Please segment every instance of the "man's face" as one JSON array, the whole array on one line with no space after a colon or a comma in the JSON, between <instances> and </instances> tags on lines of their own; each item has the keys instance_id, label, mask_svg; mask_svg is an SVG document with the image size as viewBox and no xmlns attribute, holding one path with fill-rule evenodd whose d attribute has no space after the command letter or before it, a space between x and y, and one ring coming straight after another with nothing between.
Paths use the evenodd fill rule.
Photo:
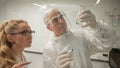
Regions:
<instances>
[{"instance_id":1,"label":"man's face","mask_svg":"<svg viewBox=\"0 0 120 68\"><path fill-rule=\"evenodd\" d=\"M52 10L48 16L48 20L49 18L48 22L48 26L50 30L54 32L56 36L62 35L62 34L66 32L67 26L66 22L64 18L64 14L63 16L59 11L55 10L53 10L53 12Z\"/></svg>"}]
</instances>

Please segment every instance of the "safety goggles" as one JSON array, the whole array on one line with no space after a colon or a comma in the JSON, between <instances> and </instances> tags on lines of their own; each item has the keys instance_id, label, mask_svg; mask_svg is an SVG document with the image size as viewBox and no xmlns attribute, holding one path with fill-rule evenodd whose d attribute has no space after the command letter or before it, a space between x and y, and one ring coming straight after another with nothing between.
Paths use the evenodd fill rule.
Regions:
<instances>
[{"instance_id":1,"label":"safety goggles","mask_svg":"<svg viewBox=\"0 0 120 68\"><path fill-rule=\"evenodd\" d=\"M9 34L14 35L18 34L23 36L27 36L33 34L31 33L35 33L35 31L33 30L27 31L29 30L23 30L23 31L15 33L11 33Z\"/></svg>"},{"instance_id":2,"label":"safety goggles","mask_svg":"<svg viewBox=\"0 0 120 68\"><path fill-rule=\"evenodd\" d=\"M63 15L62 14L58 14L58 15L49 20L48 23L56 24L60 22L59 21L63 19Z\"/></svg>"}]
</instances>

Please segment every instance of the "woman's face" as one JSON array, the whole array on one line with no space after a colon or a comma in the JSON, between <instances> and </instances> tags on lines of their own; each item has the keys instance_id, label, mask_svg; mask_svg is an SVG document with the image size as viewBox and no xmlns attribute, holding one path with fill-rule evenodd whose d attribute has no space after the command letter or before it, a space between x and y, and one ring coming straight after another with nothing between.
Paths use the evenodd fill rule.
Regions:
<instances>
[{"instance_id":1,"label":"woman's face","mask_svg":"<svg viewBox=\"0 0 120 68\"><path fill-rule=\"evenodd\" d=\"M18 46L16 47L21 48L30 47L32 42L32 37L31 32L32 34L30 26L28 24L24 23L19 23L21 24L18 24L16 31L15 29L13 35L10 36L12 36L13 46Z\"/></svg>"}]
</instances>

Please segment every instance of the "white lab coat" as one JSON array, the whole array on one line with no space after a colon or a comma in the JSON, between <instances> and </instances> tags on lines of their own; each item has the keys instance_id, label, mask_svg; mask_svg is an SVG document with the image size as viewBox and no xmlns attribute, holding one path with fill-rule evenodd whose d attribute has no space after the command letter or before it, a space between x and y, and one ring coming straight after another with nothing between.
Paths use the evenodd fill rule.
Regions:
<instances>
[{"instance_id":1,"label":"white lab coat","mask_svg":"<svg viewBox=\"0 0 120 68\"><path fill-rule=\"evenodd\" d=\"M58 68L55 63L58 53L63 50L66 49L68 50L73 49L73 56L72 54L73 59L71 63L71 67L69 68L92 68L92 65L90 59L89 45L87 40L85 38L81 31L77 32L72 32L68 30L67 32L62 35L58 37L56 37L53 35L51 36L49 41L47 45L44 47L43 52L43 68Z\"/></svg>"},{"instance_id":2,"label":"white lab coat","mask_svg":"<svg viewBox=\"0 0 120 68\"><path fill-rule=\"evenodd\" d=\"M91 55L92 54L102 51L107 52L109 52L113 47L118 45L118 42L120 42L120 37L116 31L111 27L107 24L103 24L105 25L103 27L101 23L97 23L96 27L94 28L86 27L81 29L85 32L84 33L85 37L91 42L90 46L92 47L91 50L92 48L91 53L92 51ZM93 50L93 48L94 46L95 48L94 49L96 50ZM99 49L96 49L97 48Z\"/></svg>"},{"instance_id":3,"label":"white lab coat","mask_svg":"<svg viewBox=\"0 0 120 68\"><path fill-rule=\"evenodd\" d=\"M16 57L17 59L17 63L27 62L27 60L25 56L23 54L22 61L20 58ZM25 65L24 68L28 68L28 65Z\"/></svg>"}]
</instances>

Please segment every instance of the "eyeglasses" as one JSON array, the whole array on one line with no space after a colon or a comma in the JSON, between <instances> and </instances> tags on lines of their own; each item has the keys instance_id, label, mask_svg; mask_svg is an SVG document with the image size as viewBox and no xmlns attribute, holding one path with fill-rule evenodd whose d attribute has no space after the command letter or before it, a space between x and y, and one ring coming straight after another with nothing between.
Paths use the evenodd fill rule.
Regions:
<instances>
[{"instance_id":1,"label":"eyeglasses","mask_svg":"<svg viewBox=\"0 0 120 68\"><path fill-rule=\"evenodd\" d=\"M23 30L23 31L16 33L9 33L12 35L21 34L19 35L26 36L31 35L31 34L36 32L33 30L27 31L29 30Z\"/></svg>"},{"instance_id":2,"label":"eyeglasses","mask_svg":"<svg viewBox=\"0 0 120 68\"><path fill-rule=\"evenodd\" d=\"M61 18L62 19L63 19L63 15L61 14L58 15L49 20L48 23L53 23L54 24L59 22Z\"/></svg>"}]
</instances>

